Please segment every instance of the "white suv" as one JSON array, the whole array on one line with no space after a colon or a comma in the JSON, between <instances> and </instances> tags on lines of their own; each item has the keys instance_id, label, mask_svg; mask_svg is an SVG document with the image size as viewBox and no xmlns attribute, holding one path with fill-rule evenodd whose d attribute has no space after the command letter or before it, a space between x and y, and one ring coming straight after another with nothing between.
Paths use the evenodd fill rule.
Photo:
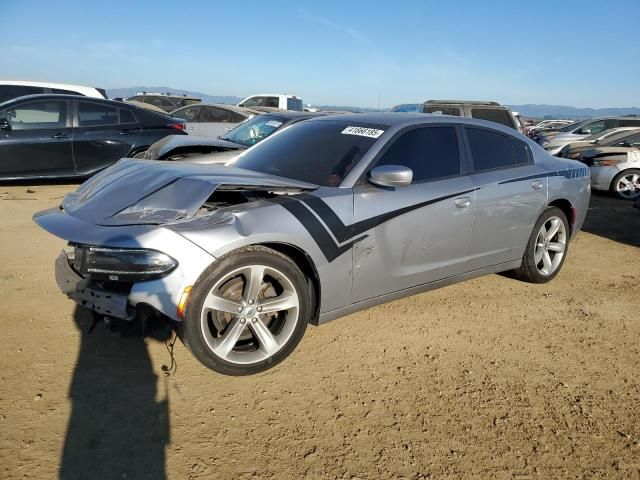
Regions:
<instances>
[{"instance_id":1,"label":"white suv","mask_svg":"<svg viewBox=\"0 0 640 480\"><path fill-rule=\"evenodd\" d=\"M23 81L0 80L0 103L19 97L34 94L63 94L80 95L97 98L106 99L107 95L104 89L75 85L58 83Z\"/></svg>"},{"instance_id":2,"label":"white suv","mask_svg":"<svg viewBox=\"0 0 640 480\"><path fill-rule=\"evenodd\" d=\"M259 94L250 96L241 101L237 106L251 108L260 107L275 108L283 110L303 111L303 103L301 98L295 95L281 94Z\"/></svg>"}]
</instances>

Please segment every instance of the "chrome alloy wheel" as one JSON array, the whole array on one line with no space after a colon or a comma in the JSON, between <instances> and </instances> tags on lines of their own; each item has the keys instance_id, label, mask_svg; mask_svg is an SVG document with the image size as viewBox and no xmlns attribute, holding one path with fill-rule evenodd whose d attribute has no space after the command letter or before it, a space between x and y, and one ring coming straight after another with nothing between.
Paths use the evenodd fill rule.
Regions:
<instances>
[{"instance_id":1,"label":"chrome alloy wheel","mask_svg":"<svg viewBox=\"0 0 640 480\"><path fill-rule=\"evenodd\" d=\"M561 263L566 249L567 236L564 222L558 217L552 216L541 226L536 239L534 257L535 264L539 272L543 275L547 276L554 273Z\"/></svg>"},{"instance_id":2,"label":"chrome alloy wheel","mask_svg":"<svg viewBox=\"0 0 640 480\"><path fill-rule=\"evenodd\" d=\"M299 316L299 295L289 278L274 268L262 265L250 265L232 271L216 282L205 298L202 308L200 327L207 345L215 355L226 361L237 364L251 364L270 358L284 346L294 332Z\"/></svg>"},{"instance_id":3,"label":"chrome alloy wheel","mask_svg":"<svg viewBox=\"0 0 640 480\"><path fill-rule=\"evenodd\" d=\"M634 199L640 197L640 174L636 173L631 173L621 176L616 182L614 186L617 193L622 197L628 199Z\"/></svg>"}]
</instances>

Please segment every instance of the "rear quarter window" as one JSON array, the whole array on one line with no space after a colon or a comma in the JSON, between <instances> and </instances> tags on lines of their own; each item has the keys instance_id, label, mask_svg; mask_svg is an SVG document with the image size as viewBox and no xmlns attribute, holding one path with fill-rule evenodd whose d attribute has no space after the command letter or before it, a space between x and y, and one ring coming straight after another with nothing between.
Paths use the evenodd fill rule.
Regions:
<instances>
[{"instance_id":1,"label":"rear quarter window","mask_svg":"<svg viewBox=\"0 0 640 480\"><path fill-rule=\"evenodd\" d=\"M491 109L487 108L471 108L471 114L472 118L480 119L490 121L504 125L511 128L516 128L512 115L505 109L495 108Z\"/></svg>"},{"instance_id":2,"label":"rear quarter window","mask_svg":"<svg viewBox=\"0 0 640 480\"><path fill-rule=\"evenodd\" d=\"M461 111L460 107L456 107L438 106L431 105L424 107L424 113L440 114L445 115L457 116L461 116Z\"/></svg>"},{"instance_id":3,"label":"rear quarter window","mask_svg":"<svg viewBox=\"0 0 640 480\"><path fill-rule=\"evenodd\" d=\"M16 85L2 85L0 88L0 103L9 100L26 95L39 94L46 93L42 87L36 87Z\"/></svg>"}]
</instances>

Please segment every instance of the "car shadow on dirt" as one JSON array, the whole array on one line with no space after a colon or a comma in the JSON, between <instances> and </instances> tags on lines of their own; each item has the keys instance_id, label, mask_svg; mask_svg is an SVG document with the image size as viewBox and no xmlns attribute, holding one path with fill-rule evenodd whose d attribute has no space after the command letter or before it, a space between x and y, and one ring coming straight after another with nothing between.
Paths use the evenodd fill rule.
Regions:
<instances>
[{"instance_id":1,"label":"car shadow on dirt","mask_svg":"<svg viewBox=\"0 0 640 480\"><path fill-rule=\"evenodd\" d=\"M640 209L633 208L633 202L617 199L605 193L593 191L587 215L582 230L618 242L637 247L640 247Z\"/></svg>"},{"instance_id":2,"label":"car shadow on dirt","mask_svg":"<svg viewBox=\"0 0 640 480\"><path fill-rule=\"evenodd\" d=\"M158 381L149 356L146 342L155 340L164 341L170 337L172 331L164 325L153 325L136 322L130 327L115 326L110 328L101 322L94 322L94 316L89 310L79 307L74 312L74 320L81 333L81 344L71 383L69 395L72 405L62 456L59 478L63 480L90 479L165 479L165 446L170 442L168 392L158 392Z\"/></svg>"}]
</instances>

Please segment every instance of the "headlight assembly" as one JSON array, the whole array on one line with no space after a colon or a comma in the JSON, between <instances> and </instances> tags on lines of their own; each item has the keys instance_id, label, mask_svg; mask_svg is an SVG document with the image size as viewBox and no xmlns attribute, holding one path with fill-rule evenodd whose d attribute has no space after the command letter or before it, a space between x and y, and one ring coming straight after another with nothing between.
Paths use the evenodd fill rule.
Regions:
<instances>
[{"instance_id":1,"label":"headlight assembly","mask_svg":"<svg viewBox=\"0 0 640 480\"><path fill-rule=\"evenodd\" d=\"M65 249L68 259L73 268L81 275L103 280L133 282L147 280L161 277L173 271L178 265L177 261L168 255L158 251L147 249L131 249L76 245Z\"/></svg>"}]
</instances>

